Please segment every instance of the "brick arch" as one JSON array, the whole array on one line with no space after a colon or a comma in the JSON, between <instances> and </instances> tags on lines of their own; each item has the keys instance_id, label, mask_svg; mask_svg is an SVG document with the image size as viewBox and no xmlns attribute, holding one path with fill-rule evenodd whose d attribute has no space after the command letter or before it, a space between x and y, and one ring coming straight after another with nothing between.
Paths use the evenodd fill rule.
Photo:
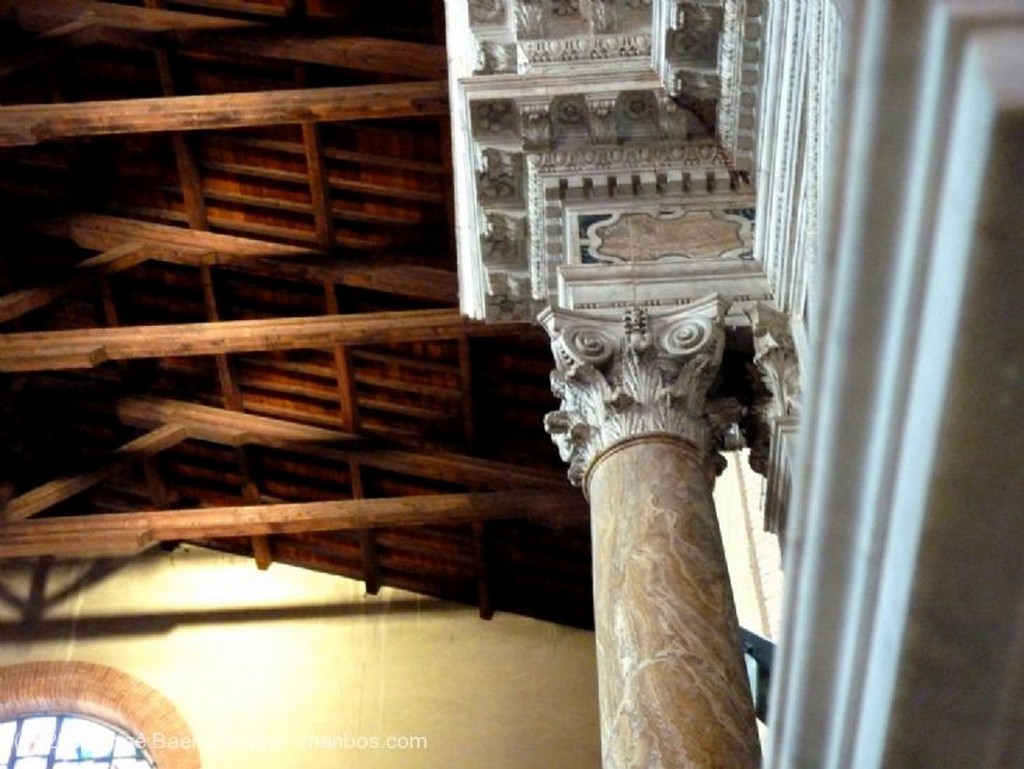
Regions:
<instances>
[{"instance_id":1,"label":"brick arch","mask_svg":"<svg viewBox=\"0 0 1024 769\"><path fill-rule=\"evenodd\" d=\"M168 699L141 681L119 670L103 665L79 661L56 662L32 662L0 667L0 721L26 714L39 713L66 713L92 717L118 727L135 737L144 739L158 769L200 769L200 760L197 745L190 729L178 711Z\"/></svg>"}]
</instances>

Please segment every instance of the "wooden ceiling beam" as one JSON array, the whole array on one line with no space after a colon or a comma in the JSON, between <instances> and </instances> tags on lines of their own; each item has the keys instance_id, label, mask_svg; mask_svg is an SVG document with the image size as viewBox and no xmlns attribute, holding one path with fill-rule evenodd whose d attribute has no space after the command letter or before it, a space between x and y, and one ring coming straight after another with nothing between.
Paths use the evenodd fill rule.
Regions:
<instances>
[{"instance_id":1,"label":"wooden ceiling beam","mask_svg":"<svg viewBox=\"0 0 1024 769\"><path fill-rule=\"evenodd\" d=\"M173 425L185 430L190 437L215 443L237 447L249 444L350 443L361 440L359 435L227 409L213 407L182 401L142 396L120 399L116 405L117 415L124 424L151 429L164 425Z\"/></svg>"},{"instance_id":2,"label":"wooden ceiling beam","mask_svg":"<svg viewBox=\"0 0 1024 769\"><path fill-rule=\"evenodd\" d=\"M143 8L90 0L12 0L9 4L20 26L25 30L43 32L78 21L89 21L92 25L144 32L159 32L201 30L235 30L258 29L263 26L260 22L240 20L221 16L148 8Z\"/></svg>"},{"instance_id":3,"label":"wooden ceiling beam","mask_svg":"<svg viewBox=\"0 0 1024 769\"><path fill-rule=\"evenodd\" d=\"M446 53L442 46L381 38L356 36L335 36L312 38L306 36L271 34L256 34L241 36L212 33L176 34L175 40L179 46L246 56L284 60L306 64L312 64L429 79L445 79L447 71Z\"/></svg>"},{"instance_id":4,"label":"wooden ceiling beam","mask_svg":"<svg viewBox=\"0 0 1024 769\"><path fill-rule=\"evenodd\" d=\"M98 469L77 475L59 478L44 484L9 500L0 512L0 521L19 521L30 517L95 486L113 476L135 461L153 456L180 443L188 437L184 429L176 425L163 425L120 447L115 451L113 460Z\"/></svg>"},{"instance_id":5,"label":"wooden ceiling beam","mask_svg":"<svg viewBox=\"0 0 1024 769\"><path fill-rule=\"evenodd\" d=\"M0 79L21 70L42 64L74 49L96 43L100 37L100 31L89 20L79 20L57 27L35 37L29 47L0 56Z\"/></svg>"},{"instance_id":6,"label":"wooden ceiling beam","mask_svg":"<svg viewBox=\"0 0 1024 769\"><path fill-rule=\"evenodd\" d=\"M564 473L480 458L452 452L434 451L427 453L366 447L354 451L331 447L295 444L279 446L295 453L338 462L358 461L362 466L413 477L477 487L506 488L512 485L528 488L562 488L568 483Z\"/></svg>"},{"instance_id":7,"label":"wooden ceiling beam","mask_svg":"<svg viewBox=\"0 0 1024 769\"><path fill-rule=\"evenodd\" d=\"M84 260L75 266L76 274L70 279L62 283L21 289L0 297L0 323L9 321L33 310L38 309L61 297L73 292L92 281L97 275L109 275L132 267L150 258L143 244L132 242L116 247L96 256Z\"/></svg>"},{"instance_id":8,"label":"wooden ceiling beam","mask_svg":"<svg viewBox=\"0 0 1024 769\"><path fill-rule=\"evenodd\" d=\"M486 523L482 521L475 521L472 523L477 589L477 603L480 618L486 620L492 619L495 611L492 584L491 572L488 554L489 549Z\"/></svg>"},{"instance_id":9,"label":"wooden ceiling beam","mask_svg":"<svg viewBox=\"0 0 1024 769\"><path fill-rule=\"evenodd\" d=\"M568 483L563 472L528 467L444 451L424 453L361 446L353 449L324 445L352 440L355 436L333 430L169 399L146 397L131 397L118 401L116 409L123 424L149 429L172 423L187 429L191 437L231 446L248 442L324 459L339 465L355 463L365 467L421 478L494 488L506 488L511 485L527 488L563 488Z\"/></svg>"},{"instance_id":10,"label":"wooden ceiling beam","mask_svg":"<svg viewBox=\"0 0 1024 769\"><path fill-rule=\"evenodd\" d=\"M323 145L318 126L313 123L302 123L302 131L306 163L318 245L321 250L328 251L334 245L335 239L334 222L330 187L323 155Z\"/></svg>"},{"instance_id":11,"label":"wooden ceiling beam","mask_svg":"<svg viewBox=\"0 0 1024 769\"><path fill-rule=\"evenodd\" d=\"M101 214L75 214L31 223L32 228L45 234L70 239L79 246L91 250L104 251L131 240L166 247L166 252L158 256L161 260L193 265L222 263L267 257L295 257L315 255L320 253L312 249L253 239Z\"/></svg>"},{"instance_id":12,"label":"wooden ceiling beam","mask_svg":"<svg viewBox=\"0 0 1024 769\"><path fill-rule=\"evenodd\" d=\"M290 503L78 516L0 523L0 558L42 556L128 555L161 541L198 540L217 537L253 536L392 527L469 523L501 519L562 520L585 520L588 507L580 494L568 486L559 490L551 489L428 495L302 503Z\"/></svg>"},{"instance_id":13,"label":"wooden ceiling beam","mask_svg":"<svg viewBox=\"0 0 1024 769\"><path fill-rule=\"evenodd\" d=\"M82 248L100 251L112 249L128 241L142 242L153 247L149 257L155 260L194 266L217 266L285 279L320 282L328 280L337 284L454 305L458 300L456 276L451 271L414 264L397 265L364 258L325 259L326 254L318 250L247 238L99 214L80 214L32 224L33 228L46 234L69 239ZM305 257L323 260L315 264L297 260Z\"/></svg>"},{"instance_id":14,"label":"wooden ceiling beam","mask_svg":"<svg viewBox=\"0 0 1024 769\"><path fill-rule=\"evenodd\" d=\"M418 158L374 154L367 151L341 148L336 146L328 146L323 149L326 158L343 162L400 169L438 175L451 175L450 165L446 167L444 163ZM273 139L242 137L226 137L211 135L203 138L207 146L219 147L230 152L239 147L258 149L289 155L302 155L306 151L301 143ZM392 130L391 134L398 133ZM365 126L360 129L367 130Z\"/></svg>"},{"instance_id":15,"label":"wooden ceiling beam","mask_svg":"<svg viewBox=\"0 0 1024 769\"><path fill-rule=\"evenodd\" d=\"M134 26L115 20L109 25L98 19L78 44L103 43L116 46L146 49L213 52L223 56L270 59L301 64L309 64L427 79L442 79L446 76L447 66L445 49L438 45L364 36L330 35L320 36L286 33L277 30L261 29L258 23L246 28L243 36L235 29L192 27L186 18L180 28L152 29L157 23ZM193 17L197 14L170 12L182 17Z\"/></svg>"},{"instance_id":16,"label":"wooden ceiling beam","mask_svg":"<svg viewBox=\"0 0 1024 769\"><path fill-rule=\"evenodd\" d=\"M0 371L17 372L90 368L106 361L301 349L330 348L333 344L356 345L459 339L462 335L497 336L517 330L523 324L503 323L488 324L464 319L457 310L416 310L325 316L279 318L61 331L29 332L0 336Z\"/></svg>"},{"instance_id":17,"label":"wooden ceiling beam","mask_svg":"<svg viewBox=\"0 0 1024 769\"><path fill-rule=\"evenodd\" d=\"M422 82L172 97L10 106L0 107L0 146L33 145L45 140L100 135L145 133L163 131L188 131L316 122L445 115L448 110L448 89L446 80Z\"/></svg>"}]
</instances>

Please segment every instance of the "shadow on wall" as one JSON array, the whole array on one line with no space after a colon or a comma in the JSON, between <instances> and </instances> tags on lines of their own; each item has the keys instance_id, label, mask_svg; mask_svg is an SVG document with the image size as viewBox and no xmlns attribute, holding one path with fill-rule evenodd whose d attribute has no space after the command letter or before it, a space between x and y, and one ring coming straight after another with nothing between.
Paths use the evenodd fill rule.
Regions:
<instances>
[{"instance_id":1,"label":"shadow on wall","mask_svg":"<svg viewBox=\"0 0 1024 769\"><path fill-rule=\"evenodd\" d=\"M166 634L177 628L189 626L312 619L327 619L379 615L463 612L467 607L439 600L415 597L353 601L349 600L269 606L256 605L105 614L98 616L76 616L58 608L74 597L112 577L131 563L131 559L99 559L81 564L83 571L68 582L61 563L50 557L8 562L5 567L9 574L0 573L0 610L6 617L0 623L0 636L11 642L49 641L66 639L72 636L79 638L123 637Z\"/></svg>"}]
</instances>

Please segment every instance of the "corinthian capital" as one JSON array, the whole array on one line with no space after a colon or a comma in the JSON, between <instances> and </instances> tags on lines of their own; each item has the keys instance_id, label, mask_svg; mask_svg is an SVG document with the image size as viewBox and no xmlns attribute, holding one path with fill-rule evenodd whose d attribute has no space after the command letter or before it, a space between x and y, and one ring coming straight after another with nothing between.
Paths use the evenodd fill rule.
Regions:
<instances>
[{"instance_id":1,"label":"corinthian capital","mask_svg":"<svg viewBox=\"0 0 1024 769\"><path fill-rule=\"evenodd\" d=\"M669 314L650 317L644 309L630 309L620 318L549 309L538 318L550 335L556 367L552 375L552 389L562 402L561 409L546 415L545 426L569 467L569 479L578 486L594 460L606 449L624 440L646 434L667 433L684 438L710 452L710 430L705 418L706 393L717 371L723 351L725 303L715 294Z\"/></svg>"},{"instance_id":2,"label":"corinthian capital","mask_svg":"<svg viewBox=\"0 0 1024 769\"><path fill-rule=\"evenodd\" d=\"M801 388L799 366L788 315L760 302L748 312L751 322L755 350L754 361L766 386L772 394L771 400L764 406L762 416L766 424L771 425L778 418L799 416L801 400Z\"/></svg>"}]
</instances>

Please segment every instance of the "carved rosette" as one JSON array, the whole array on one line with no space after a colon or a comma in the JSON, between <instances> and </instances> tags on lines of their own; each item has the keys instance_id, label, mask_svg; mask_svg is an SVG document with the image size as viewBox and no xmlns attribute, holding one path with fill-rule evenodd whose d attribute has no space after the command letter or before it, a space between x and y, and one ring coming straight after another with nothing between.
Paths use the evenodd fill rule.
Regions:
<instances>
[{"instance_id":1,"label":"carved rosette","mask_svg":"<svg viewBox=\"0 0 1024 769\"><path fill-rule=\"evenodd\" d=\"M556 367L552 375L552 390L562 400L562 408L545 416L545 426L569 467L569 481L578 486L595 459L607 449L624 440L648 434L671 434L684 438L711 455L711 435L705 415L706 393L717 371L723 351L726 303L715 294L667 315L651 317L641 308L628 309L623 320L561 310L546 309L538 318L551 337Z\"/></svg>"}]
</instances>

